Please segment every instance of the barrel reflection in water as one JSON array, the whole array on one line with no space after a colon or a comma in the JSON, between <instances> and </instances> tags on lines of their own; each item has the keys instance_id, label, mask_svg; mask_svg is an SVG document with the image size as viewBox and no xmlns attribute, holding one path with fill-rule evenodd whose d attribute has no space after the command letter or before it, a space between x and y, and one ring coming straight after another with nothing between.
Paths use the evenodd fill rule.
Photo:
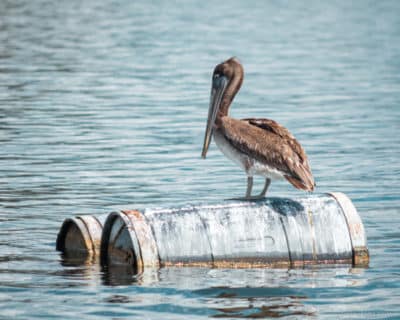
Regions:
<instances>
[{"instance_id":1,"label":"barrel reflection in water","mask_svg":"<svg viewBox=\"0 0 400 320\"><path fill-rule=\"evenodd\" d=\"M219 205L210 205L188 206L176 209L147 210L143 212L128 210L111 213L105 222L101 241L101 260L103 264L114 265L131 265L134 272L141 272L144 268L176 265L222 267L292 267L310 264L341 263L364 265L368 264L368 253L363 225L352 203L343 193L328 194L297 199L273 198L257 202L229 202Z\"/></svg>"}]
</instances>

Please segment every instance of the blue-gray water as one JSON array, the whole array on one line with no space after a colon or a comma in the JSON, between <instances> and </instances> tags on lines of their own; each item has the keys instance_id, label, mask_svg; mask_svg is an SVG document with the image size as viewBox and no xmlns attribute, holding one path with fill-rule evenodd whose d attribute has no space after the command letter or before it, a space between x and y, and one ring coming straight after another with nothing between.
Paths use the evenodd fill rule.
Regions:
<instances>
[{"instance_id":1,"label":"blue-gray water","mask_svg":"<svg viewBox=\"0 0 400 320\"><path fill-rule=\"evenodd\" d=\"M231 1L226 3L206 1L146 1L42 1L2 0L0 7L0 319L76 319L80 318L197 319L209 317L241 318L252 317L395 319L400 318L400 34L400 1ZM241 59L246 71L244 84L232 107L234 117L268 117L278 121L290 129L307 149L319 192L343 191L353 199L366 228L371 256L370 268L364 269L346 267L287 270L162 269L135 280L120 273L103 273L97 265L79 266L65 262L55 250L56 235L63 219L77 213L102 214L115 209L179 205L191 202L216 202L245 193L245 175L212 145L207 160L199 159L208 106L211 74L214 65L233 55ZM271 184L270 196L297 196L302 194L283 181Z\"/></svg>"}]
</instances>

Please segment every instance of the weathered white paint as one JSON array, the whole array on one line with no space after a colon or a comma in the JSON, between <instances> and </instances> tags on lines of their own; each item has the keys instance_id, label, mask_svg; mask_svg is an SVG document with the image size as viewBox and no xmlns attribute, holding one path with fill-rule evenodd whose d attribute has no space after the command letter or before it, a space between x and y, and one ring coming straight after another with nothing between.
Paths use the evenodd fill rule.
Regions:
<instances>
[{"instance_id":1,"label":"weathered white paint","mask_svg":"<svg viewBox=\"0 0 400 320\"><path fill-rule=\"evenodd\" d=\"M121 211L111 213L105 221L101 239L101 250L102 262L116 265L121 264L132 264L135 270L140 271L149 266L154 267L166 265L191 265L234 266L232 267L270 265L294 266L315 263L348 263L363 264L368 263L368 253L364 229L360 218L350 200L343 194L309 196L297 199L279 198L269 198L263 201L253 202L226 202L222 204L189 206L173 209L148 209L143 212L135 211ZM56 247L61 251L74 246L78 246L77 251L87 251L91 254L97 254L100 224L94 217L84 216L66 220L61 228ZM66 239L69 226L74 226L73 231ZM77 234L78 240L70 236Z\"/></svg>"},{"instance_id":2,"label":"weathered white paint","mask_svg":"<svg viewBox=\"0 0 400 320\"><path fill-rule=\"evenodd\" d=\"M201 264L214 265L248 266L265 264L298 265L314 263L351 263L353 251L351 237L343 209L333 196L321 195L296 199L274 198L256 202L232 202L216 205L187 206L175 209L148 209L139 214L144 217L141 223L148 223L147 232L141 234L130 232L131 237L137 237L130 242L134 246L139 246L137 255L143 266L154 265L155 251L157 251L160 265L172 265L176 264L197 265ZM119 226L109 227L109 239L103 236L104 243L103 247L108 250L120 231L120 226L117 220L107 219ZM145 243L142 236L155 242L156 249L150 246L154 252L146 258L145 247L139 243ZM136 229L131 218L127 225L131 229Z\"/></svg>"}]
</instances>

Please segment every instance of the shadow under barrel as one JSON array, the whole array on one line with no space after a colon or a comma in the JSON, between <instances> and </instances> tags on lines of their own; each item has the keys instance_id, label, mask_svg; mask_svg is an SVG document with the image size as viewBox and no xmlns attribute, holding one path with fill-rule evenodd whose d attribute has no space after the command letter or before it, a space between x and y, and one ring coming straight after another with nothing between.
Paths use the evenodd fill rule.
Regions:
<instances>
[{"instance_id":1,"label":"shadow under barrel","mask_svg":"<svg viewBox=\"0 0 400 320\"><path fill-rule=\"evenodd\" d=\"M264 201L252 202L228 202L224 204L211 205L188 206L181 208L137 211L133 210L125 210L111 213L105 221L101 239L100 256L103 265L130 265L134 272L138 273L149 267L178 266L198 266L242 268L251 267L298 267L311 264L351 264L359 266L368 266L369 258L364 228L360 218L350 199L342 193L327 194L296 199L280 198L269 198Z\"/></svg>"}]
</instances>

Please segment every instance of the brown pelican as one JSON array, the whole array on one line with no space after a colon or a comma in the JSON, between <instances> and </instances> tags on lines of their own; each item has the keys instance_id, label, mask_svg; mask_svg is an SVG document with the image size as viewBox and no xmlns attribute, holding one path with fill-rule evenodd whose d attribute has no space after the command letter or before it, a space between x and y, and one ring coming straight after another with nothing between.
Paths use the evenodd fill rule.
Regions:
<instances>
[{"instance_id":1,"label":"brown pelican","mask_svg":"<svg viewBox=\"0 0 400 320\"><path fill-rule=\"evenodd\" d=\"M267 119L245 119L239 120L229 117L228 112L231 104L242 83L244 72L241 63L233 57L215 67L212 78L212 84L210 101L207 124L202 153L202 157L205 159L212 135L219 149L229 158L240 166L245 172L247 176L247 190L244 199L253 200L264 198L272 179L280 179L284 178L297 188L302 190L313 191L315 184L305 151L300 144L286 128L273 120ZM259 195L251 196L254 175L260 175L266 178L264 187Z\"/></svg>"}]
</instances>

